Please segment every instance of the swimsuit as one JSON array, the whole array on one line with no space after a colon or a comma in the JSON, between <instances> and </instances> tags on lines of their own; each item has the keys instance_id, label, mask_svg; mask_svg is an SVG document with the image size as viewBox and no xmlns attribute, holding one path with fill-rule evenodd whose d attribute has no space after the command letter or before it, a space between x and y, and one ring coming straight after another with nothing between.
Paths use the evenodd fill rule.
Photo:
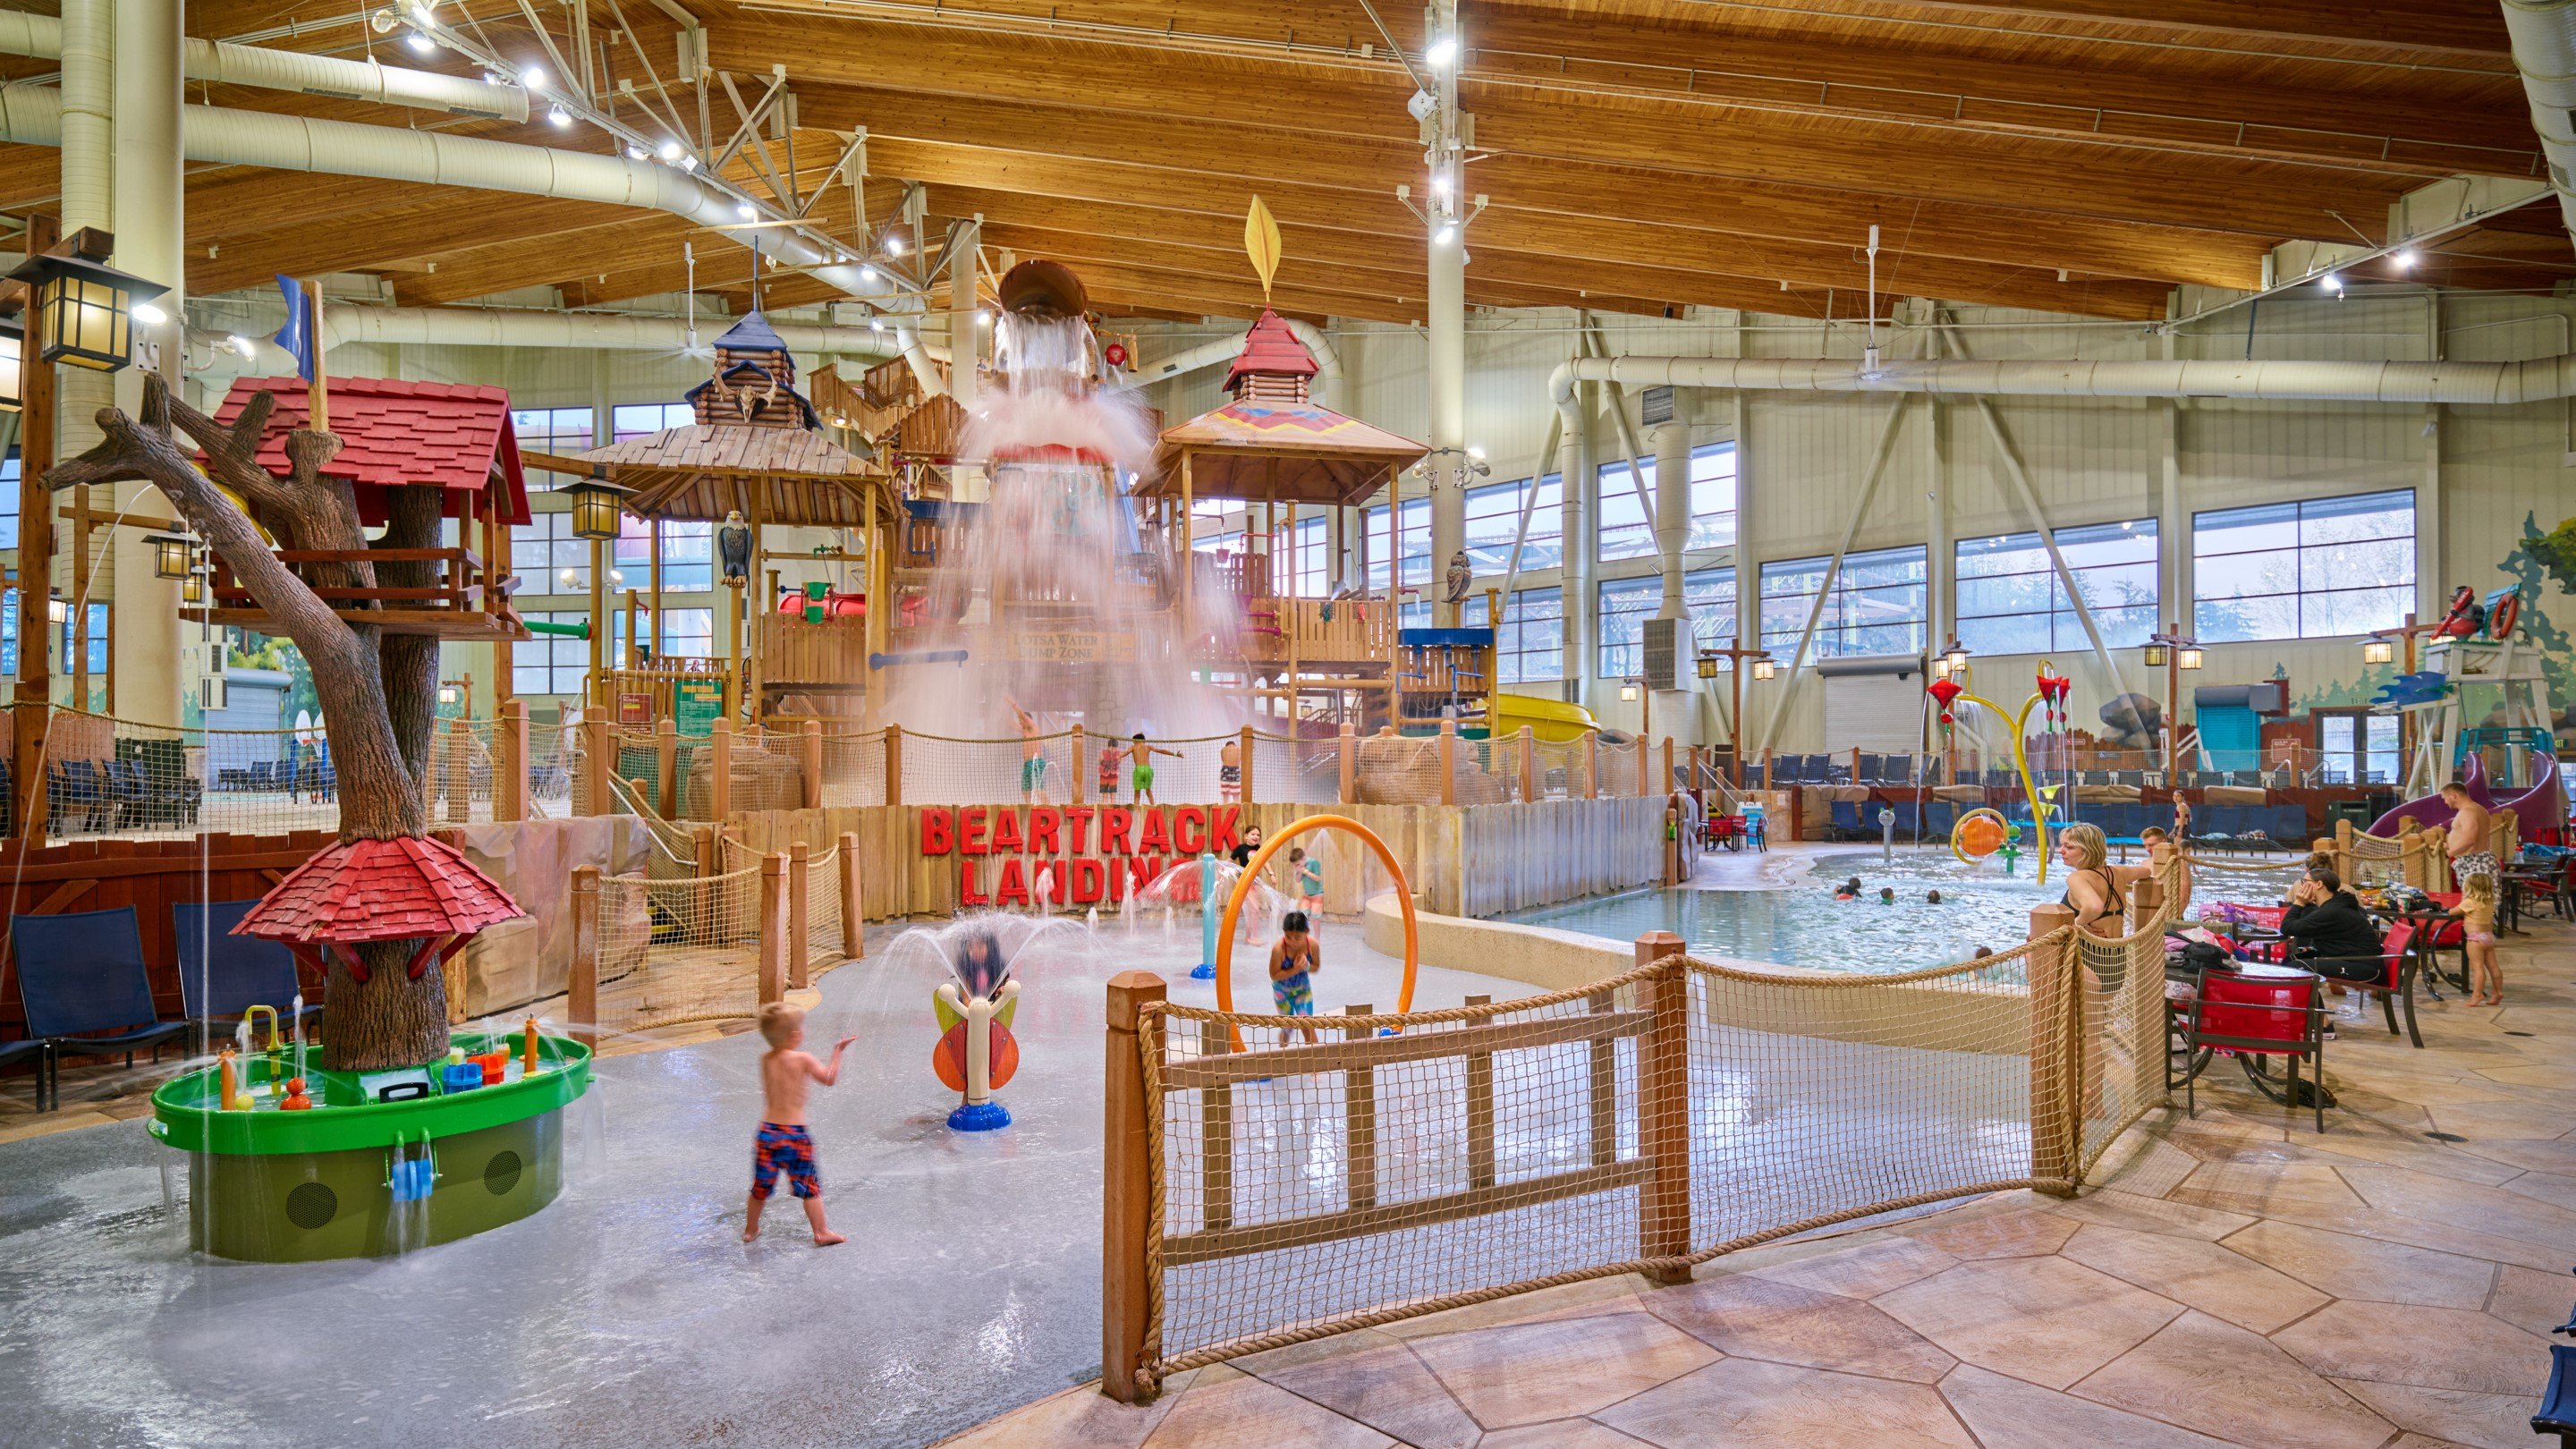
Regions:
<instances>
[{"instance_id":1,"label":"swimsuit","mask_svg":"<svg viewBox=\"0 0 2576 1449\"><path fill-rule=\"evenodd\" d=\"M1131 774L1133 791L1141 795L1152 788L1154 777L1154 770L1151 765L1139 764L1133 767Z\"/></svg>"},{"instance_id":2,"label":"swimsuit","mask_svg":"<svg viewBox=\"0 0 2576 1449\"><path fill-rule=\"evenodd\" d=\"M1309 973L1303 969L1290 977L1272 980L1274 1000L1280 1014L1291 1016L1314 1016L1314 1006ZM1304 959L1312 961L1310 953Z\"/></svg>"},{"instance_id":3,"label":"swimsuit","mask_svg":"<svg viewBox=\"0 0 2576 1449\"><path fill-rule=\"evenodd\" d=\"M1033 756L1023 760L1021 772L1021 788L1024 793L1032 793L1041 789L1048 760L1043 756Z\"/></svg>"},{"instance_id":4,"label":"swimsuit","mask_svg":"<svg viewBox=\"0 0 2576 1449\"><path fill-rule=\"evenodd\" d=\"M2125 982L2126 957L2115 955L2095 966L2096 974L2106 992L2116 994ZM2101 876L2105 890L2106 908L2091 920L2113 919L2120 915L2117 892L2109 872L2099 868L2080 868L2070 874L2092 873ZM2061 897L2060 905L2077 913L2076 928L2081 934L2091 922L2084 919L2084 911L2072 901L2071 886Z\"/></svg>"},{"instance_id":5,"label":"swimsuit","mask_svg":"<svg viewBox=\"0 0 2576 1449\"><path fill-rule=\"evenodd\" d=\"M756 1200L766 1200L772 1195L777 1177L783 1172L788 1176L793 1197L816 1198L820 1191L814 1146L805 1124L785 1125L764 1122L759 1125L755 1140L754 1180L750 1195Z\"/></svg>"},{"instance_id":6,"label":"swimsuit","mask_svg":"<svg viewBox=\"0 0 2576 1449\"><path fill-rule=\"evenodd\" d=\"M2455 879L2462 881L2474 875L2496 876L2498 869L2497 858L2492 852L2482 850L2460 854L2451 862Z\"/></svg>"},{"instance_id":7,"label":"swimsuit","mask_svg":"<svg viewBox=\"0 0 2576 1449\"><path fill-rule=\"evenodd\" d=\"M1103 795L1114 794L1117 785L1117 762L1114 754L1101 761L1098 773L1098 788Z\"/></svg>"},{"instance_id":8,"label":"swimsuit","mask_svg":"<svg viewBox=\"0 0 2576 1449\"><path fill-rule=\"evenodd\" d=\"M1318 862L1310 861L1301 866L1299 876L1302 895L1309 899L1319 898L1323 891L1322 871Z\"/></svg>"},{"instance_id":9,"label":"swimsuit","mask_svg":"<svg viewBox=\"0 0 2576 1449\"><path fill-rule=\"evenodd\" d=\"M1236 799L1240 792L1241 770L1238 765L1220 765L1220 781L1222 798L1228 800Z\"/></svg>"}]
</instances>

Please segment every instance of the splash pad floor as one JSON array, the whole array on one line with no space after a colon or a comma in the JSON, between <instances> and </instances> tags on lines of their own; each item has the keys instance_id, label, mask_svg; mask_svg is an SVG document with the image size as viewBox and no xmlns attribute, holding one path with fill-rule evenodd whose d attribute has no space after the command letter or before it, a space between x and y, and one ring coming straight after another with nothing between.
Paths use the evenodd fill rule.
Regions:
<instances>
[{"instance_id":1,"label":"splash pad floor","mask_svg":"<svg viewBox=\"0 0 2576 1449\"><path fill-rule=\"evenodd\" d=\"M189 1253L160 1168L184 1191L184 1165L131 1121L0 1144L0 1401L12 1406L0 1442L110 1446L672 1445L751 1440L787 1445L918 1446L1097 1373L1102 985L1114 971L1142 966L1166 977L1176 1001L1213 1005L1213 984L1186 979L1198 956L1195 916L1180 916L1167 943L1159 921L1102 925L1093 957L1025 973L1021 1074L1000 1094L1015 1122L1003 1133L952 1134L944 1121L954 1101L931 1076L933 973L888 951L900 927L870 929L867 958L821 976L808 1048L857 1034L838 1087L814 1090L811 1116L832 1223L850 1244L817 1251L792 1200L773 1201L758 1245L739 1243L752 1128L760 1113L755 1035L608 1059L568 1128L565 1195L542 1213L490 1233L402 1257L299 1265L236 1264ZM1319 1007L1395 1003L1398 963L1361 949L1355 925L1326 925ZM1519 983L1424 968L1416 1005L1455 1005L1466 993L1527 994ZM1238 943L1238 984L1258 991L1257 961Z\"/></svg>"}]
</instances>

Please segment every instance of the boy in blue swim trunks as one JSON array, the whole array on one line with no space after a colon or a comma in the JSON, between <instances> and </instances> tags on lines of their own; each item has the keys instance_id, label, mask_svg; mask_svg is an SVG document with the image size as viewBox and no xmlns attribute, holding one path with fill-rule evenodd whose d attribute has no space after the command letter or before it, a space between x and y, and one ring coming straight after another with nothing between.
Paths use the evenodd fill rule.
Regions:
<instances>
[{"instance_id":1,"label":"boy in blue swim trunks","mask_svg":"<svg viewBox=\"0 0 2576 1449\"><path fill-rule=\"evenodd\" d=\"M1320 948L1311 931L1309 919L1304 911L1292 911L1283 916L1280 939L1273 945L1269 967L1275 1005L1280 1015L1311 1018L1315 1013L1311 976L1320 972ZM1296 1028L1310 1044L1320 1041L1315 1027Z\"/></svg>"},{"instance_id":2,"label":"boy in blue swim trunks","mask_svg":"<svg viewBox=\"0 0 2576 1449\"><path fill-rule=\"evenodd\" d=\"M831 1246L847 1240L827 1227L813 1145L805 1120L809 1083L835 1084L843 1053L856 1037L841 1038L828 1065L802 1050L804 1012L780 1002L764 1006L758 1019L759 1030L770 1047L759 1062L765 1102L764 1120L756 1131L753 1185L749 1194L744 1242L757 1239L763 1208L781 1174L787 1175L792 1194L802 1202L817 1246Z\"/></svg>"}]
</instances>

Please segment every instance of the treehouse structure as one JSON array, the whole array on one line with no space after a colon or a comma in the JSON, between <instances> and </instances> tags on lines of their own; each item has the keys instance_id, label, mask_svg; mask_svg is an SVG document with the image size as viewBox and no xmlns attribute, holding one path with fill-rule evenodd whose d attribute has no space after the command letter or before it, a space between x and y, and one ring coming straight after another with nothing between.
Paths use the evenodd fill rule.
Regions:
<instances>
[{"instance_id":1,"label":"treehouse structure","mask_svg":"<svg viewBox=\"0 0 2576 1449\"><path fill-rule=\"evenodd\" d=\"M361 521L372 528L388 523L393 489L417 487L440 490L440 513L456 522L455 543L441 547L343 550L280 549L274 555L344 620L390 633L506 643L531 637L511 603L505 574L511 526L531 519L507 394L503 388L361 378L332 378L326 388L327 423L340 448L318 467L319 476L351 485ZM288 436L313 425L311 389L298 378L236 379L215 418L229 428L262 391L276 398L257 445L256 465L280 475L289 473ZM288 630L257 603L221 553L215 555L208 605L181 611L191 621L282 636ZM411 565L413 577L396 582L378 575L383 564ZM252 519L275 533L275 524L252 507Z\"/></svg>"},{"instance_id":2,"label":"treehouse structure","mask_svg":"<svg viewBox=\"0 0 2576 1449\"><path fill-rule=\"evenodd\" d=\"M729 588L720 657L654 658L637 643L644 631L629 627L623 658L610 659L601 641L590 685L592 704L636 725L673 714L702 728L705 713L679 709L679 697L711 686L720 692L722 713L858 714L864 708L870 652L883 647L882 624L869 604L884 593L885 536L895 528L896 495L884 468L823 436L821 413L796 387L796 367L783 339L754 311L716 340L712 376L687 394L694 422L570 456L531 455L531 465L628 490L623 507L650 528L657 580L663 522L700 521L716 524L717 562ZM773 528L834 529L844 542L819 549L772 551L766 534ZM784 587L779 566L789 562L830 564L850 585ZM593 640L605 640L605 611L613 606L604 570L593 569ZM659 608L659 583L648 592L629 588L624 604L632 614Z\"/></svg>"},{"instance_id":3,"label":"treehouse structure","mask_svg":"<svg viewBox=\"0 0 2576 1449\"><path fill-rule=\"evenodd\" d=\"M1243 678L1255 699L1280 701L1284 716L1349 720L1367 727L1437 722L1446 706L1488 694L1494 676L1492 629L1411 630L1401 627L1402 587L1382 597L1347 588L1330 598L1298 596L1293 548L1300 511L1362 507L1429 451L1424 445L1321 406L1307 395L1318 365L1281 318L1265 309L1226 376L1228 404L1161 432L1155 477L1137 489L1178 556L1193 562L1180 576L1177 601L1195 664ZM1246 537L1268 544L1236 554L1198 555L1192 546L1192 506L1200 499L1241 500L1247 507Z\"/></svg>"}]
</instances>

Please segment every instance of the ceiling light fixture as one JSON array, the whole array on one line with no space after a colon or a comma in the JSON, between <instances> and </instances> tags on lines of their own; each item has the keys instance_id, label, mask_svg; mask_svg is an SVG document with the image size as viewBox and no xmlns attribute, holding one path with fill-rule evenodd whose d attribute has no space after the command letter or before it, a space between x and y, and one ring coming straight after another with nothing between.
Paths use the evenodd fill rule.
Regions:
<instances>
[{"instance_id":1,"label":"ceiling light fixture","mask_svg":"<svg viewBox=\"0 0 2576 1449\"><path fill-rule=\"evenodd\" d=\"M438 47L436 42L425 33L415 30L406 37L406 44L415 52L422 55L430 55L436 53Z\"/></svg>"},{"instance_id":2,"label":"ceiling light fixture","mask_svg":"<svg viewBox=\"0 0 2576 1449\"><path fill-rule=\"evenodd\" d=\"M550 106L548 117L549 121L556 127L568 127L572 122L572 116L560 103Z\"/></svg>"},{"instance_id":3,"label":"ceiling light fixture","mask_svg":"<svg viewBox=\"0 0 2576 1449\"><path fill-rule=\"evenodd\" d=\"M225 340L225 345L241 357L250 359L256 356L256 344L249 338L240 334L229 334Z\"/></svg>"},{"instance_id":4,"label":"ceiling light fixture","mask_svg":"<svg viewBox=\"0 0 2576 1449\"><path fill-rule=\"evenodd\" d=\"M1424 59L1427 65L1436 70L1445 70L1456 61L1460 49L1455 36L1441 36L1431 41L1424 51Z\"/></svg>"},{"instance_id":5,"label":"ceiling light fixture","mask_svg":"<svg viewBox=\"0 0 2576 1449\"><path fill-rule=\"evenodd\" d=\"M542 92L547 88L548 78L542 67L531 66L524 69L521 74L521 83L525 89L534 92Z\"/></svg>"},{"instance_id":6,"label":"ceiling light fixture","mask_svg":"<svg viewBox=\"0 0 2576 1449\"><path fill-rule=\"evenodd\" d=\"M676 139L666 139L657 150L661 160L667 163L677 162L684 154L683 148Z\"/></svg>"},{"instance_id":7,"label":"ceiling light fixture","mask_svg":"<svg viewBox=\"0 0 2576 1449\"><path fill-rule=\"evenodd\" d=\"M756 209L750 202L737 202L736 211L738 216L746 221L756 220L758 214Z\"/></svg>"},{"instance_id":8,"label":"ceiling light fixture","mask_svg":"<svg viewBox=\"0 0 2576 1449\"><path fill-rule=\"evenodd\" d=\"M1458 233L1455 223L1444 222L1439 226L1433 238L1434 242L1438 244L1446 244L1455 240Z\"/></svg>"},{"instance_id":9,"label":"ceiling light fixture","mask_svg":"<svg viewBox=\"0 0 2576 1449\"><path fill-rule=\"evenodd\" d=\"M2329 272L2323 276L2320 282L2321 288L2338 296L2342 295L2344 291L2344 285L2337 273Z\"/></svg>"},{"instance_id":10,"label":"ceiling light fixture","mask_svg":"<svg viewBox=\"0 0 2576 1449\"><path fill-rule=\"evenodd\" d=\"M132 304L129 310L133 320L147 326L158 326L169 321L168 314L161 308L148 301L137 301Z\"/></svg>"},{"instance_id":11,"label":"ceiling light fixture","mask_svg":"<svg viewBox=\"0 0 2576 1449\"><path fill-rule=\"evenodd\" d=\"M860 270L860 276L863 281L873 283L879 280L879 275L876 269L871 265L863 265Z\"/></svg>"},{"instance_id":12,"label":"ceiling light fixture","mask_svg":"<svg viewBox=\"0 0 2576 1449\"><path fill-rule=\"evenodd\" d=\"M2413 248L2406 248L2394 254L2394 263L2401 270L2412 270L2418 261L2418 254Z\"/></svg>"},{"instance_id":13,"label":"ceiling light fixture","mask_svg":"<svg viewBox=\"0 0 2576 1449\"><path fill-rule=\"evenodd\" d=\"M650 154L644 147L631 144L625 149L629 160L642 161L648 159Z\"/></svg>"}]
</instances>

